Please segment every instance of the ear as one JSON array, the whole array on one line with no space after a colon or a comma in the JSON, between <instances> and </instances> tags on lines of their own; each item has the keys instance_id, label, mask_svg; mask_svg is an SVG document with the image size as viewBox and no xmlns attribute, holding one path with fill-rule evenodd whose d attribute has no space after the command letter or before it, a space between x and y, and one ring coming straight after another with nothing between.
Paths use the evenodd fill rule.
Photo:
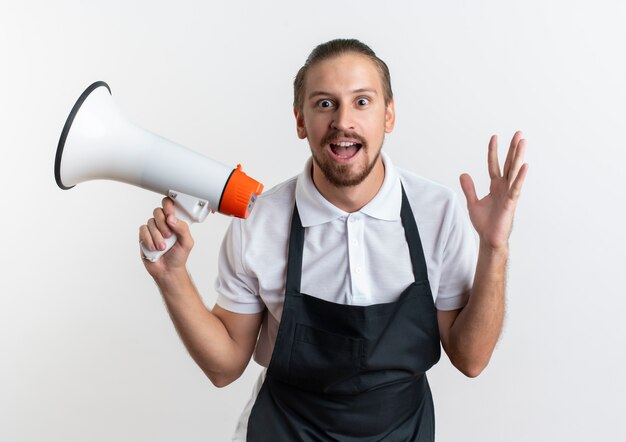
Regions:
<instances>
[{"instance_id":1,"label":"ear","mask_svg":"<svg viewBox=\"0 0 626 442\"><path fill-rule=\"evenodd\" d=\"M386 105L385 120L385 132L388 133L392 132L395 124L395 107L394 100L390 99L388 104Z\"/></svg>"},{"instance_id":2,"label":"ear","mask_svg":"<svg viewBox=\"0 0 626 442\"><path fill-rule=\"evenodd\" d=\"M306 127L305 129L304 123L304 119L303 112L300 110L294 107L294 114L296 121L297 135L300 139L304 139L307 138Z\"/></svg>"}]
</instances>

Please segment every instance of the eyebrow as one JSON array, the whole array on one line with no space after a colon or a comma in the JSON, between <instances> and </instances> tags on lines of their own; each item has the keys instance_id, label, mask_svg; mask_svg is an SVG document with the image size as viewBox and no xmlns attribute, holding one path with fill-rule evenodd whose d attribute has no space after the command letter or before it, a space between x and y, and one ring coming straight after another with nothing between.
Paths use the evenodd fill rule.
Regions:
<instances>
[{"instance_id":1,"label":"eyebrow","mask_svg":"<svg viewBox=\"0 0 626 442\"><path fill-rule=\"evenodd\" d=\"M333 94L328 92L322 91L315 91L310 94L309 93L308 99L310 99L317 96L332 96ZM365 92L377 95L377 91L373 89L367 88L360 88L352 91L353 94L363 93Z\"/></svg>"}]
</instances>

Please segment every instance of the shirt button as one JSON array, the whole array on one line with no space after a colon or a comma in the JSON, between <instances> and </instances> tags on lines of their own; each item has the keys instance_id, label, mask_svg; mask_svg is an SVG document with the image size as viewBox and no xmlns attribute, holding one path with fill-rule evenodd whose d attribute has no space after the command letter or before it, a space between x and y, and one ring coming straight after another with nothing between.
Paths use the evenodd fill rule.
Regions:
<instances>
[{"instance_id":1,"label":"shirt button","mask_svg":"<svg viewBox=\"0 0 626 442\"><path fill-rule=\"evenodd\" d=\"M354 239L353 241L352 239L352 243L354 246L358 246L359 243L358 240Z\"/></svg>"},{"instance_id":2,"label":"shirt button","mask_svg":"<svg viewBox=\"0 0 626 442\"><path fill-rule=\"evenodd\" d=\"M355 273L358 274L360 274L362 271L361 267L356 267L355 269Z\"/></svg>"}]
</instances>

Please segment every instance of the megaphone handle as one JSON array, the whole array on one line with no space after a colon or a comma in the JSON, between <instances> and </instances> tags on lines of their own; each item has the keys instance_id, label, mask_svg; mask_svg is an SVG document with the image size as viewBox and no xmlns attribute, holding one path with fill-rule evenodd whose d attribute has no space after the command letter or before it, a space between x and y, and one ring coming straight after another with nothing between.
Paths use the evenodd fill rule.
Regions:
<instances>
[{"instance_id":1,"label":"megaphone handle","mask_svg":"<svg viewBox=\"0 0 626 442\"><path fill-rule=\"evenodd\" d=\"M163 255L173 247L177 240L177 235L173 233L169 238L163 238L166 245L165 250L160 250L152 251L148 250L142 242L141 248L145 258L151 262L155 262L159 260ZM190 225L194 222L185 212L186 211L178 209L175 204L175 214L177 218L184 221Z\"/></svg>"}]
</instances>

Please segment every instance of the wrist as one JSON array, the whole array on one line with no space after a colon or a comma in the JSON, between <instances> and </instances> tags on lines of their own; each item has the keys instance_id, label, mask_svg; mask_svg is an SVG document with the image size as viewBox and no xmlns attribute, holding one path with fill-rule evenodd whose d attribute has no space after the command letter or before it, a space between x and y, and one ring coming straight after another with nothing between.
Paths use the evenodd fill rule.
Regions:
<instances>
[{"instance_id":1,"label":"wrist","mask_svg":"<svg viewBox=\"0 0 626 442\"><path fill-rule=\"evenodd\" d=\"M479 247L479 253L487 257L494 259L508 259L509 251L509 245L507 241L505 244L499 246L495 246L481 240Z\"/></svg>"},{"instance_id":2,"label":"wrist","mask_svg":"<svg viewBox=\"0 0 626 442\"><path fill-rule=\"evenodd\" d=\"M157 275L153 275L154 280L161 290L163 292L168 292L173 289L175 290L185 286L186 285L191 284L191 279L186 267L181 267L166 271Z\"/></svg>"}]
</instances>

